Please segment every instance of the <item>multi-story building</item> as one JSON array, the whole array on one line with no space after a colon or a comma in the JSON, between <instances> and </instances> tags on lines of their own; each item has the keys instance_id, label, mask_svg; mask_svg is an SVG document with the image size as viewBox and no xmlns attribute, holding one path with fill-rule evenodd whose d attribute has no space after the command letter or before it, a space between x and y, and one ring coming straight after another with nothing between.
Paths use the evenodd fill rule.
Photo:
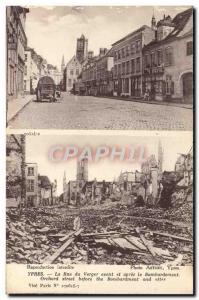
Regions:
<instances>
[{"instance_id":1,"label":"multi-story building","mask_svg":"<svg viewBox=\"0 0 199 300\"><path fill-rule=\"evenodd\" d=\"M38 65L38 61L36 51L35 53L34 49L28 47L25 52L25 62L24 81L24 92L27 93L31 94L35 93L35 92L39 78L40 78L40 71Z\"/></svg>"},{"instance_id":2,"label":"multi-story building","mask_svg":"<svg viewBox=\"0 0 199 300\"><path fill-rule=\"evenodd\" d=\"M176 99L184 102L191 103L193 98L193 9L191 8L176 15L172 20L170 16L165 16L157 23L156 38L143 48L143 91L149 90L152 99L161 101L167 99L169 100Z\"/></svg>"},{"instance_id":3,"label":"multi-story building","mask_svg":"<svg viewBox=\"0 0 199 300\"><path fill-rule=\"evenodd\" d=\"M52 78L57 86L61 84L62 78L63 76L61 71L59 71L57 67L50 64L47 64L48 75Z\"/></svg>"},{"instance_id":4,"label":"multi-story building","mask_svg":"<svg viewBox=\"0 0 199 300\"><path fill-rule=\"evenodd\" d=\"M114 70L113 74L114 86L114 96L127 96L142 97L142 48L147 44L151 42L155 37L155 32L154 28L144 25L116 42L112 45L113 49L112 50L114 54Z\"/></svg>"},{"instance_id":5,"label":"multi-story building","mask_svg":"<svg viewBox=\"0 0 199 300\"><path fill-rule=\"evenodd\" d=\"M25 171L26 177L26 206L30 207L39 205L38 188L38 168L37 163L26 163L26 167Z\"/></svg>"},{"instance_id":6,"label":"multi-story building","mask_svg":"<svg viewBox=\"0 0 199 300\"><path fill-rule=\"evenodd\" d=\"M18 135L8 134L6 140L6 197L7 199L6 206L12 206L16 207L25 204L26 191L25 168L25 139L24 135Z\"/></svg>"},{"instance_id":7,"label":"multi-story building","mask_svg":"<svg viewBox=\"0 0 199 300\"><path fill-rule=\"evenodd\" d=\"M24 79L25 57L25 50L27 46L27 38L25 32L25 25L26 15L29 11L28 9L20 6L7 6L6 11L6 26L7 48L7 99L16 98L23 93L24 87Z\"/></svg>"},{"instance_id":8,"label":"multi-story building","mask_svg":"<svg viewBox=\"0 0 199 300\"><path fill-rule=\"evenodd\" d=\"M113 54L112 49L108 50L105 48L100 48L99 55L96 57L92 57L88 59L87 63L83 66L81 75L82 77L82 82L85 87L85 93L89 95L112 95L113 91L113 81L112 77L113 67Z\"/></svg>"},{"instance_id":9,"label":"multi-story building","mask_svg":"<svg viewBox=\"0 0 199 300\"><path fill-rule=\"evenodd\" d=\"M193 148L191 148L189 152L186 154L180 154L180 155L177 160L175 166L175 172L177 172L183 179L183 184L184 186L188 186L192 184L193 182Z\"/></svg>"},{"instance_id":10,"label":"multi-story building","mask_svg":"<svg viewBox=\"0 0 199 300\"><path fill-rule=\"evenodd\" d=\"M64 80L65 90L68 92L72 90L75 83L76 82L78 77L81 72L82 66L80 62L79 61L76 56L73 56L71 60L68 62L64 71Z\"/></svg>"}]
</instances>

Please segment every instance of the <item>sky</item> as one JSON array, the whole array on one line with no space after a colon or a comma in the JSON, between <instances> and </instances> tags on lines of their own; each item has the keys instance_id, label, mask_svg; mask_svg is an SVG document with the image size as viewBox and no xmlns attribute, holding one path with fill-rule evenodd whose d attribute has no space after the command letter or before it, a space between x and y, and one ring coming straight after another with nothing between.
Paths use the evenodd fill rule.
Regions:
<instances>
[{"instance_id":1,"label":"sky","mask_svg":"<svg viewBox=\"0 0 199 300\"><path fill-rule=\"evenodd\" d=\"M172 132L172 133L159 136L155 133L151 133L146 136L139 136L139 131L132 134L125 132L120 135L116 134L109 135L108 133L101 135L96 135L95 133L83 135L75 134L69 134L59 133L59 135L53 135L27 136L26 139L26 163L38 163L38 174L48 176L51 181L58 180L58 195L62 193L63 189L63 176L65 171L67 181L76 179L77 158L69 160L62 160L58 162L53 161L49 158L49 154L55 145L61 145L65 149L70 145L74 145L78 147L80 153L86 146L92 148L94 155L96 147L104 145L108 146L112 149L113 146L122 147L134 146L138 150L137 146L144 146L147 150L147 156L155 154L157 160L158 143L161 141L164 154L163 159L163 170L172 171L174 168L176 160L180 153L186 153L190 150L192 143L192 135L188 132L178 133ZM95 178L100 181L103 180L112 181L113 179L117 179L121 172L122 171L131 171L140 170L140 163L133 163L126 160L121 162L119 159L112 161L110 160L110 156L107 157L97 162L97 163L93 161L88 164L88 172L89 180L93 180Z\"/></svg>"},{"instance_id":2,"label":"sky","mask_svg":"<svg viewBox=\"0 0 199 300\"><path fill-rule=\"evenodd\" d=\"M32 6L28 8L31 10L27 15L25 32L26 31L28 41L28 46L34 48L37 53L47 59L48 63L55 65L60 69L62 56L64 55L66 64L70 60L75 53L76 49L76 39L83 34L88 38L88 49L94 51L94 55L98 55L100 47L110 48L112 44L129 33L135 30L144 24L150 26L153 12L157 21L162 18L164 14L174 17L178 13L189 8L186 6L127 6L42 6Z\"/></svg>"}]
</instances>

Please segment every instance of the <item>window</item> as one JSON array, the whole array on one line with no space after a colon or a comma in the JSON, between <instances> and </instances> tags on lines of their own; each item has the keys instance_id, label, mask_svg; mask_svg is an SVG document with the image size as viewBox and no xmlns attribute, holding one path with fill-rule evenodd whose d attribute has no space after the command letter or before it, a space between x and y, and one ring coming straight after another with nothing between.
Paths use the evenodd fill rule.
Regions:
<instances>
[{"instance_id":1,"label":"window","mask_svg":"<svg viewBox=\"0 0 199 300\"><path fill-rule=\"evenodd\" d=\"M140 57L136 59L136 71L137 73L140 72L140 66L141 68L140 63Z\"/></svg>"},{"instance_id":2,"label":"window","mask_svg":"<svg viewBox=\"0 0 199 300\"><path fill-rule=\"evenodd\" d=\"M73 70L70 70L70 75L73 75Z\"/></svg>"},{"instance_id":3,"label":"window","mask_svg":"<svg viewBox=\"0 0 199 300\"><path fill-rule=\"evenodd\" d=\"M68 85L69 87L73 84L72 83L71 79L68 79Z\"/></svg>"},{"instance_id":4,"label":"window","mask_svg":"<svg viewBox=\"0 0 199 300\"><path fill-rule=\"evenodd\" d=\"M27 82L28 81L24 80L24 91L26 91L27 87Z\"/></svg>"},{"instance_id":5,"label":"window","mask_svg":"<svg viewBox=\"0 0 199 300\"><path fill-rule=\"evenodd\" d=\"M76 69L76 75L79 75L79 69Z\"/></svg>"},{"instance_id":6,"label":"window","mask_svg":"<svg viewBox=\"0 0 199 300\"><path fill-rule=\"evenodd\" d=\"M28 176L34 176L34 167L28 167Z\"/></svg>"},{"instance_id":7,"label":"window","mask_svg":"<svg viewBox=\"0 0 199 300\"><path fill-rule=\"evenodd\" d=\"M123 48L122 51L122 58L126 57L125 56L125 48Z\"/></svg>"},{"instance_id":8,"label":"window","mask_svg":"<svg viewBox=\"0 0 199 300\"><path fill-rule=\"evenodd\" d=\"M135 59L131 60L131 73L134 74L135 72L135 60L133 60Z\"/></svg>"},{"instance_id":9,"label":"window","mask_svg":"<svg viewBox=\"0 0 199 300\"><path fill-rule=\"evenodd\" d=\"M194 54L193 53L193 43L194 42L190 41L188 43L187 41L187 46L186 53L187 51L187 56L190 55Z\"/></svg>"},{"instance_id":10,"label":"window","mask_svg":"<svg viewBox=\"0 0 199 300\"><path fill-rule=\"evenodd\" d=\"M121 75L121 64L119 64L118 67L118 75Z\"/></svg>"},{"instance_id":11,"label":"window","mask_svg":"<svg viewBox=\"0 0 199 300\"><path fill-rule=\"evenodd\" d=\"M25 54L25 61L27 61L27 54Z\"/></svg>"},{"instance_id":12,"label":"window","mask_svg":"<svg viewBox=\"0 0 199 300\"><path fill-rule=\"evenodd\" d=\"M125 63L122 63L122 74L125 74Z\"/></svg>"},{"instance_id":13,"label":"window","mask_svg":"<svg viewBox=\"0 0 199 300\"><path fill-rule=\"evenodd\" d=\"M130 55L129 50L129 46L127 46L126 49L126 57L128 57Z\"/></svg>"},{"instance_id":14,"label":"window","mask_svg":"<svg viewBox=\"0 0 199 300\"><path fill-rule=\"evenodd\" d=\"M27 192L34 192L34 180L30 179L27 181Z\"/></svg>"},{"instance_id":15,"label":"window","mask_svg":"<svg viewBox=\"0 0 199 300\"><path fill-rule=\"evenodd\" d=\"M131 53L132 55L135 54L135 44L133 42L131 45Z\"/></svg>"},{"instance_id":16,"label":"window","mask_svg":"<svg viewBox=\"0 0 199 300\"><path fill-rule=\"evenodd\" d=\"M168 75L166 77L166 93L167 95L171 95L172 93L173 87L172 84L173 86L172 80L172 76Z\"/></svg>"},{"instance_id":17,"label":"window","mask_svg":"<svg viewBox=\"0 0 199 300\"><path fill-rule=\"evenodd\" d=\"M118 54L118 59L122 58L121 57L121 51L119 49Z\"/></svg>"},{"instance_id":18,"label":"window","mask_svg":"<svg viewBox=\"0 0 199 300\"><path fill-rule=\"evenodd\" d=\"M166 65L172 65L173 61L173 56L172 49L173 48L169 47L165 49L165 61Z\"/></svg>"},{"instance_id":19,"label":"window","mask_svg":"<svg viewBox=\"0 0 199 300\"><path fill-rule=\"evenodd\" d=\"M152 52L151 55L151 66L155 66L156 65L155 58L155 52Z\"/></svg>"},{"instance_id":20,"label":"window","mask_svg":"<svg viewBox=\"0 0 199 300\"><path fill-rule=\"evenodd\" d=\"M130 70L130 62L128 60L126 63L126 74L129 74Z\"/></svg>"},{"instance_id":21,"label":"window","mask_svg":"<svg viewBox=\"0 0 199 300\"><path fill-rule=\"evenodd\" d=\"M139 40L137 41L136 42L136 53L140 52L141 48L141 41Z\"/></svg>"},{"instance_id":22,"label":"window","mask_svg":"<svg viewBox=\"0 0 199 300\"><path fill-rule=\"evenodd\" d=\"M27 66L25 65L24 75L27 75Z\"/></svg>"},{"instance_id":23,"label":"window","mask_svg":"<svg viewBox=\"0 0 199 300\"><path fill-rule=\"evenodd\" d=\"M157 54L158 60L158 66L160 66L163 62L163 55L162 50L158 50Z\"/></svg>"}]
</instances>

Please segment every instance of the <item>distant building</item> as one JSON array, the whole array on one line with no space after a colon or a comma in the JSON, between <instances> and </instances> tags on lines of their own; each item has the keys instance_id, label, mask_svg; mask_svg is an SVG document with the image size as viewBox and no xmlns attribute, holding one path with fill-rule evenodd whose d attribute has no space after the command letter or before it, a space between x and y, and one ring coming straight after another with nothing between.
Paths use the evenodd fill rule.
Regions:
<instances>
[{"instance_id":1,"label":"distant building","mask_svg":"<svg viewBox=\"0 0 199 300\"><path fill-rule=\"evenodd\" d=\"M144 46L142 53L143 53L143 91L149 90L152 99L160 101L168 99L169 100L175 99L182 102L191 103L193 99L193 9L191 8L176 15L172 20L170 16L164 16L163 19L157 22L156 38Z\"/></svg>"},{"instance_id":2,"label":"distant building","mask_svg":"<svg viewBox=\"0 0 199 300\"><path fill-rule=\"evenodd\" d=\"M81 64L87 57L88 55L88 38L87 40L83 34L82 34L80 38L77 39L76 56L76 57Z\"/></svg>"},{"instance_id":3,"label":"distant building","mask_svg":"<svg viewBox=\"0 0 199 300\"><path fill-rule=\"evenodd\" d=\"M77 80L77 79L81 72L82 68L82 66L80 62L77 58L76 56L73 56L71 60L68 62L64 71L64 80L65 90L68 92L72 90L73 88L73 86Z\"/></svg>"},{"instance_id":4,"label":"distant building","mask_svg":"<svg viewBox=\"0 0 199 300\"><path fill-rule=\"evenodd\" d=\"M63 75L61 71L59 71L57 67L50 64L47 64L47 72L49 76L53 79L56 85L60 85L63 77Z\"/></svg>"},{"instance_id":5,"label":"distant building","mask_svg":"<svg viewBox=\"0 0 199 300\"><path fill-rule=\"evenodd\" d=\"M19 6L6 6L6 29L7 51L7 98L8 100L17 98L19 95L23 94L24 88L24 81L25 59L25 50L27 46L27 39L25 31L25 27L26 15L29 11L29 9Z\"/></svg>"},{"instance_id":6,"label":"distant building","mask_svg":"<svg viewBox=\"0 0 199 300\"><path fill-rule=\"evenodd\" d=\"M26 172L25 170L26 176L26 206L30 207L35 206L36 208L39 204L38 189L38 167L36 163L26 163Z\"/></svg>"},{"instance_id":7,"label":"distant building","mask_svg":"<svg viewBox=\"0 0 199 300\"><path fill-rule=\"evenodd\" d=\"M193 148L191 148L189 152L186 154L180 154L176 162L175 167L175 172L177 173L183 178L179 185L188 186L193 184Z\"/></svg>"},{"instance_id":8,"label":"distant building","mask_svg":"<svg viewBox=\"0 0 199 300\"><path fill-rule=\"evenodd\" d=\"M96 95L94 96L101 95L112 95L113 93L113 54L112 49L109 50L105 48L100 48L99 55L96 57L90 57L84 65L83 65L81 77L82 77L82 83L84 87L85 94L90 95Z\"/></svg>"},{"instance_id":9,"label":"distant building","mask_svg":"<svg viewBox=\"0 0 199 300\"><path fill-rule=\"evenodd\" d=\"M113 74L114 86L114 96L128 96L141 97L143 93L142 88L142 48L147 44L154 40L155 36L155 30L149 26L143 25L143 26L124 37L119 40L112 45L112 50L114 54L114 70Z\"/></svg>"},{"instance_id":10,"label":"distant building","mask_svg":"<svg viewBox=\"0 0 199 300\"><path fill-rule=\"evenodd\" d=\"M25 51L25 62L24 81L24 92L27 93L32 94L35 92L40 76L40 71L38 65L38 61L36 52L31 48L27 48Z\"/></svg>"},{"instance_id":11,"label":"distant building","mask_svg":"<svg viewBox=\"0 0 199 300\"><path fill-rule=\"evenodd\" d=\"M12 206L16 207L20 205L25 205L26 191L25 168L25 139L24 135L18 135L8 134L6 137L6 196L7 200L6 205L7 207Z\"/></svg>"},{"instance_id":12,"label":"distant building","mask_svg":"<svg viewBox=\"0 0 199 300\"><path fill-rule=\"evenodd\" d=\"M77 39L76 51L76 55L73 56L66 65L64 72L63 79L64 83L63 86L65 91L71 91L71 90L76 87L74 86L82 70L82 66L85 62L88 57L88 55L90 56L94 55L92 51L88 52L88 38L87 40L83 34L82 34L80 38Z\"/></svg>"},{"instance_id":13,"label":"distant building","mask_svg":"<svg viewBox=\"0 0 199 300\"><path fill-rule=\"evenodd\" d=\"M46 206L53 205L52 192L52 185L48 177L47 176L39 175L38 178L38 186L39 204L41 206Z\"/></svg>"}]
</instances>

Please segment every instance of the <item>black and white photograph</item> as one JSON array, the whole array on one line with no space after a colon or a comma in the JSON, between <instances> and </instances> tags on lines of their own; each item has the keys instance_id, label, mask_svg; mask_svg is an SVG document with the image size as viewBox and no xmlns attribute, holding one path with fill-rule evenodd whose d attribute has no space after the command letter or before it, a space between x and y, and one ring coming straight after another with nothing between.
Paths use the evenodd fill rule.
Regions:
<instances>
[{"instance_id":1,"label":"black and white photograph","mask_svg":"<svg viewBox=\"0 0 199 300\"><path fill-rule=\"evenodd\" d=\"M58 129L140 130L192 130L193 116L193 8L189 6L24 6L7 6L6 10L7 86L7 127L13 129Z\"/></svg>"},{"instance_id":2,"label":"black and white photograph","mask_svg":"<svg viewBox=\"0 0 199 300\"><path fill-rule=\"evenodd\" d=\"M7 264L51 264L72 265L77 264L106 265L155 265L192 266L193 262L193 158L192 135L186 132L185 137L173 135L169 136L159 135L144 136L134 135L52 135L30 136L11 134L7 135L7 183L6 222Z\"/></svg>"}]
</instances>

